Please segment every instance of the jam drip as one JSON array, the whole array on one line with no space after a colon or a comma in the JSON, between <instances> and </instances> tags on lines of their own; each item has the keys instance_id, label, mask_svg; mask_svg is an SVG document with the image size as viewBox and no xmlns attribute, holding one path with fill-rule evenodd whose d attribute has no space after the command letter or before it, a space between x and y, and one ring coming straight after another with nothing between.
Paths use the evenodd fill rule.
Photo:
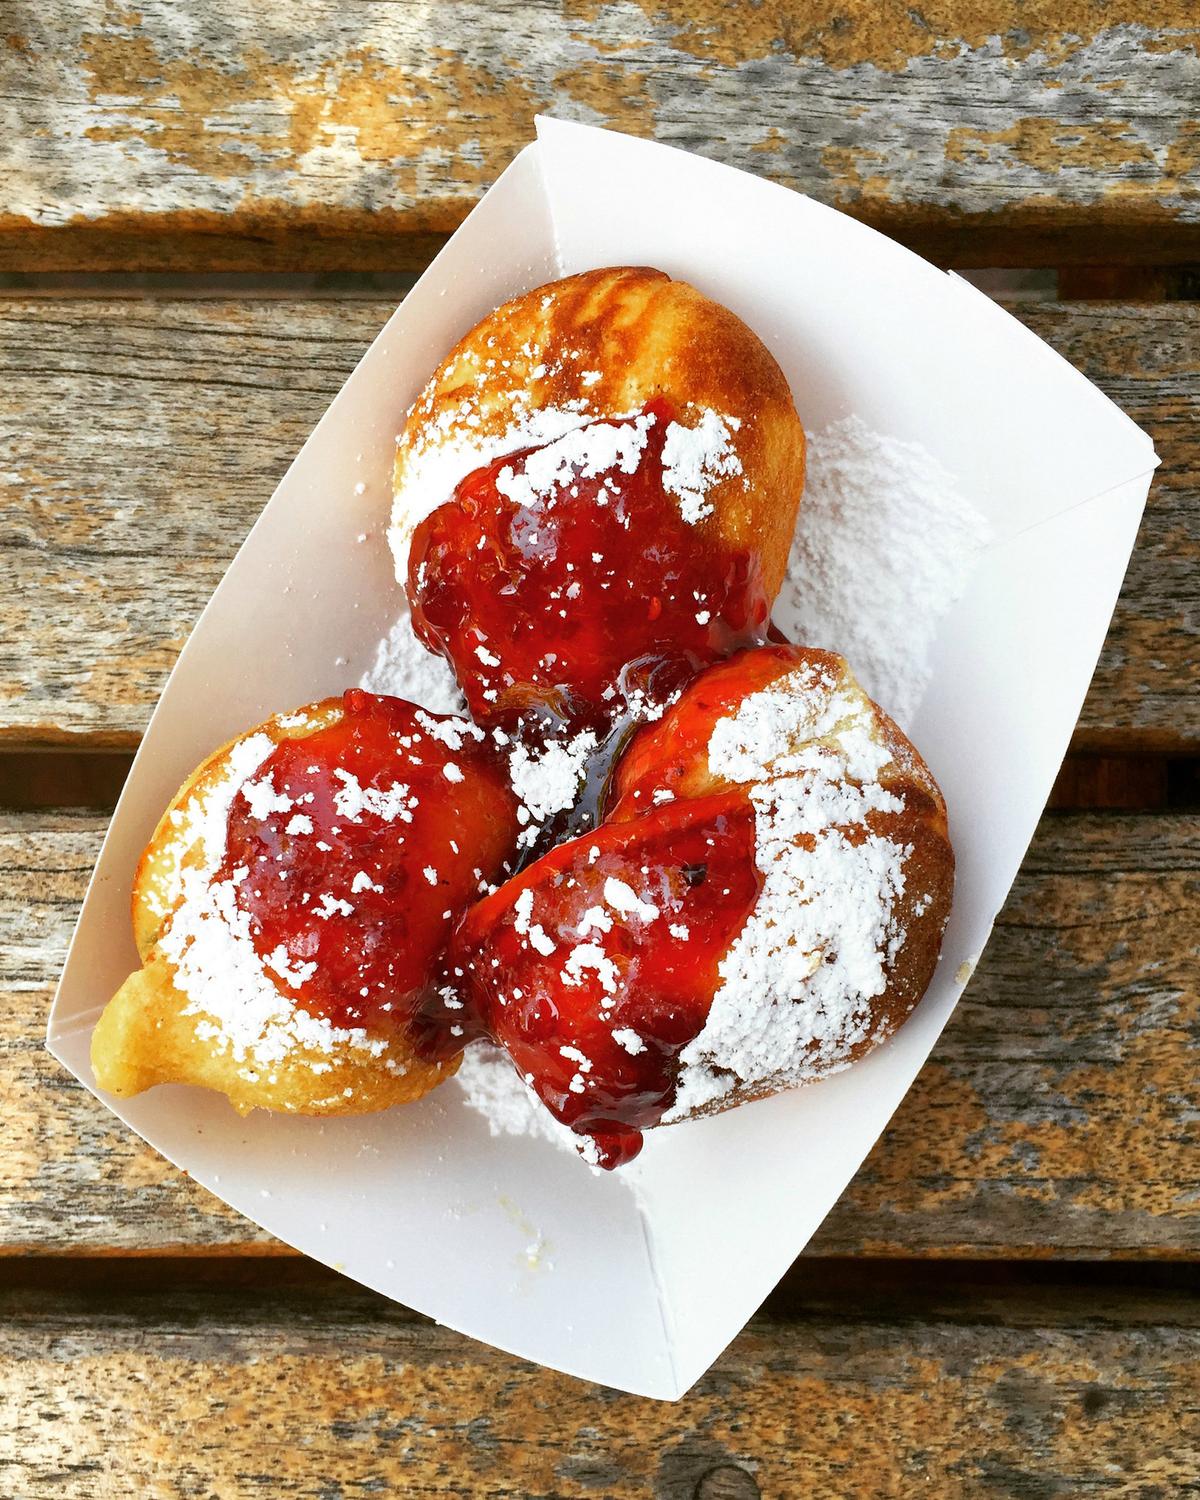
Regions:
<instances>
[{"instance_id":1,"label":"jam drip","mask_svg":"<svg viewBox=\"0 0 1200 1500\"><path fill-rule=\"evenodd\" d=\"M675 408L656 398L639 415L605 425L626 428L650 418L637 468L627 475L618 465L588 478L580 472L543 492L512 496L512 478L538 449L524 449L471 472L458 486L452 498L417 526L410 551L407 589L416 632L426 646L450 659L476 721L514 726L519 719L548 714L569 727L603 730L621 710L621 699L651 690L662 699L703 666L765 636L769 611L758 554L729 548L716 525L684 521L679 500L663 484L662 448Z\"/></svg>"},{"instance_id":2,"label":"jam drip","mask_svg":"<svg viewBox=\"0 0 1200 1500\"><path fill-rule=\"evenodd\" d=\"M504 878L519 827L504 765L490 740L460 721L426 713L400 700L353 689L343 695L341 720L306 736L281 741L233 803L228 820L226 857L218 878L233 881L238 904L251 918L251 939L280 992L301 1008L340 1027L387 1031L406 1024L458 917L484 884ZM429 731L443 725L468 733L443 732L450 745Z\"/></svg>"},{"instance_id":3,"label":"jam drip","mask_svg":"<svg viewBox=\"0 0 1200 1500\"><path fill-rule=\"evenodd\" d=\"M657 1124L674 1100L680 1053L702 1029L719 982L718 966L752 910L762 884L755 860L754 812L744 793L734 792L685 804L667 804L630 823L610 825L560 846L469 911L455 934L446 959L446 977L485 1031L506 1051L555 1118L593 1141L598 1164L613 1168L638 1154L644 1129Z\"/></svg>"}]
</instances>

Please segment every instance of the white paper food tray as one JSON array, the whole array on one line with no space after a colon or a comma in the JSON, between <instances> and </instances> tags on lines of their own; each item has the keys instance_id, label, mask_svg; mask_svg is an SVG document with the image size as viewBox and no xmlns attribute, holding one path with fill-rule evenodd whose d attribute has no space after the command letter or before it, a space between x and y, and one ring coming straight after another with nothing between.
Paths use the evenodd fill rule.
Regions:
<instances>
[{"instance_id":1,"label":"white paper food tray","mask_svg":"<svg viewBox=\"0 0 1200 1500\"><path fill-rule=\"evenodd\" d=\"M98 862L50 1019L49 1049L90 1089L89 1038L98 1011L136 964L128 899L135 863L163 808L189 771L212 747L267 716L356 683L403 604L385 541L394 439L409 404L454 341L500 301L550 278L608 264L649 264L690 281L740 314L768 343L788 377L807 430L855 412L875 431L922 444L990 520L994 540L937 636L932 683L910 730L946 793L958 862L957 894L937 977L917 1011L892 1042L838 1077L706 1121L651 1133L634 1185L619 1173L600 1177L545 1141L492 1135L452 1087L380 1116L324 1122L259 1114L241 1120L222 1098L197 1089L163 1086L131 1101L103 1101L152 1145L252 1220L309 1255L459 1331L560 1370L648 1396L679 1398L734 1336L810 1238L879 1135L937 1040L1015 876L1074 726L1117 597L1156 461L1149 439L1078 372L984 296L852 219L773 184L674 150L598 130L542 119L536 143L523 151L453 237L371 346L277 489L198 622L151 720Z\"/></svg>"}]
</instances>

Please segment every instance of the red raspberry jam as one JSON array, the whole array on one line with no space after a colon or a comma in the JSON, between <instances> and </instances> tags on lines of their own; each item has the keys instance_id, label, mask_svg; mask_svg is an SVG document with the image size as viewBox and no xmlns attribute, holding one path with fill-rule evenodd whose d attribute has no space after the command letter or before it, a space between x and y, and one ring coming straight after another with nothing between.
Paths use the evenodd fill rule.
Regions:
<instances>
[{"instance_id":1,"label":"red raspberry jam","mask_svg":"<svg viewBox=\"0 0 1200 1500\"><path fill-rule=\"evenodd\" d=\"M229 816L227 854L218 878L233 880L238 903L250 916L252 941L283 996L339 1027L390 1028L392 1021L406 1024L457 919L485 883L504 878L519 828L504 763L488 737L452 733L464 721L426 713L399 699L354 690L344 693L341 720L310 735L281 742L234 800ZM303 979L295 988L278 972L281 966Z\"/></svg>"},{"instance_id":2,"label":"red raspberry jam","mask_svg":"<svg viewBox=\"0 0 1200 1500\"><path fill-rule=\"evenodd\" d=\"M476 720L512 726L521 716L550 716L574 727L604 728L621 710L622 699L635 689L664 697L701 667L765 636L770 606L757 553L729 549L716 526L684 520L679 498L663 486L662 448L675 411L668 401L656 398L639 415L607 425L625 428L652 417L635 470L626 475L618 464L589 478L578 473L531 498L511 497L500 488L536 449L524 449L471 472L451 498L416 527L410 552L407 590L417 635L428 647L450 659Z\"/></svg>"},{"instance_id":3,"label":"red raspberry jam","mask_svg":"<svg viewBox=\"0 0 1200 1500\"><path fill-rule=\"evenodd\" d=\"M684 798L700 797L726 788L726 784L709 773L708 746L718 721L735 715L743 700L816 659L812 650L782 643L744 651L713 667L694 679L661 720L643 725L630 740L614 768L608 787L605 816L615 822L637 817L667 793ZM838 659L824 652L819 655L833 673L838 670Z\"/></svg>"},{"instance_id":4,"label":"red raspberry jam","mask_svg":"<svg viewBox=\"0 0 1200 1500\"><path fill-rule=\"evenodd\" d=\"M606 826L558 847L467 913L455 935L446 958L447 978L556 1118L594 1142L599 1163L610 1168L636 1156L644 1129L657 1123L674 1100L679 1053L702 1029L719 982L718 965L754 907L763 879L756 866L754 812L744 793L732 792L684 804L666 803L634 822Z\"/></svg>"}]
</instances>

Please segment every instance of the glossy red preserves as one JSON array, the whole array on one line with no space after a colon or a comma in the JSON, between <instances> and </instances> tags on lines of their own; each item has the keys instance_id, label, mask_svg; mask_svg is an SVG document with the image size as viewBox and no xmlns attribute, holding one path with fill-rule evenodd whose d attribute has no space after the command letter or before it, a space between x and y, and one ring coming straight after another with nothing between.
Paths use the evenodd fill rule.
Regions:
<instances>
[{"instance_id":1,"label":"glossy red preserves","mask_svg":"<svg viewBox=\"0 0 1200 1500\"><path fill-rule=\"evenodd\" d=\"M587 478L578 468L558 484L514 498L507 470L518 472L535 448L511 454L466 476L451 499L417 526L409 556L408 590L415 630L424 643L450 660L478 722L512 724L523 715L542 710L574 727L603 727L621 710L621 691L649 688L664 695L701 667L765 635L770 607L757 554L728 549L715 526L691 523L682 516L680 500L663 486L662 448L674 411L666 400L656 400L617 428L651 417L635 470L626 474L618 464Z\"/></svg>"},{"instance_id":2,"label":"glossy red preserves","mask_svg":"<svg viewBox=\"0 0 1200 1500\"><path fill-rule=\"evenodd\" d=\"M283 740L232 804L222 878L232 879L256 948L284 996L339 1026L376 1028L406 1019L463 908L479 894L481 882L503 879L519 826L504 766L489 739L459 720L428 714L400 700L355 690L345 693L341 720L304 738Z\"/></svg>"},{"instance_id":3,"label":"glossy red preserves","mask_svg":"<svg viewBox=\"0 0 1200 1500\"><path fill-rule=\"evenodd\" d=\"M726 788L727 783L709 773L708 743L719 720L735 715L744 699L815 660L828 663L830 671L838 671L837 657L781 642L744 651L698 675L661 719L643 726L629 742L613 773L606 816L617 822L636 817L654 803L655 796L700 797Z\"/></svg>"},{"instance_id":4,"label":"glossy red preserves","mask_svg":"<svg viewBox=\"0 0 1200 1500\"><path fill-rule=\"evenodd\" d=\"M719 982L718 965L751 912L762 882L756 866L753 810L742 793L732 793L683 805L666 804L633 823L610 825L558 847L466 914L447 955L448 974L480 1024L507 1052L555 1117L595 1143L598 1162L611 1168L637 1155L643 1129L657 1123L673 1101L680 1052L702 1029Z\"/></svg>"}]
</instances>

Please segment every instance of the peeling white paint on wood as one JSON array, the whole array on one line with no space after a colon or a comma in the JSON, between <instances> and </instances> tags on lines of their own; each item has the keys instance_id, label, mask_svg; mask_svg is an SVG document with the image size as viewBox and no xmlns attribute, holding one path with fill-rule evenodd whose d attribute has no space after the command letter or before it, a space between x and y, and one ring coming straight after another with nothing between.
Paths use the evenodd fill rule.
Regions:
<instances>
[{"instance_id":1,"label":"peeling white paint on wood","mask_svg":"<svg viewBox=\"0 0 1200 1500\"><path fill-rule=\"evenodd\" d=\"M209 214L249 230L257 216L392 214L412 228L449 230L527 138L538 110L645 134L766 175L871 218L894 223L906 213L962 217L1022 211L1053 220L1090 207L1121 222L1157 213L1181 223L1200 222L1200 30L1152 31L1127 19L1087 39L1055 38L1023 46L1020 36L941 44L935 54L835 66L756 12L688 17L623 0L589 6L586 16L528 0L494 5L457 0L433 8L421 0L308 0L283 7L150 0L127 13L95 0L18 0L5 19L22 44L6 50L0 76L0 103L10 121L0 159L0 204L19 221L45 227L117 215Z\"/></svg>"}]
</instances>

